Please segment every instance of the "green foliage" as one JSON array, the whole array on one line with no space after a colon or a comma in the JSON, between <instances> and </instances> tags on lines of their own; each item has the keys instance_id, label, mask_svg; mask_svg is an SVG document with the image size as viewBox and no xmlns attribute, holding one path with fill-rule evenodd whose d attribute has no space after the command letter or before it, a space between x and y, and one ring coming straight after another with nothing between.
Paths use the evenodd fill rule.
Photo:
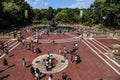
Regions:
<instances>
[{"instance_id":1,"label":"green foliage","mask_svg":"<svg viewBox=\"0 0 120 80\"><path fill-rule=\"evenodd\" d=\"M33 24L40 24L41 22L41 20L33 20Z\"/></svg>"},{"instance_id":2,"label":"green foliage","mask_svg":"<svg viewBox=\"0 0 120 80\"><path fill-rule=\"evenodd\" d=\"M52 20L54 17L54 9L51 7L50 6L47 12L47 15L46 16L48 20Z\"/></svg>"},{"instance_id":3,"label":"green foliage","mask_svg":"<svg viewBox=\"0 0 120 80\"><path fill-rule=\"evenodd\" d=\"M37 20L43 19L42 18L42 14L40 10L38 9L34 9L33 13L34 11L34 18L32 19Z\"/></svg>"},{"instance_id":4,"label":"green foliage","mask_svg":"<svg viewBox=\"0 0 120 80\"><path fill-rule=\"evenodd\" d=\"M96 2L100 2L104 3L106 0L96 0Z\"/></svg>"},{"instance_id":5,"label":"green foliage","mask_svg":"<svg viewBox=\"0 0 120 80\"><path fill-rule=\"evenodd\" d=\"M52 8L52 7L47 8L49 9L40 9L42 10L38 9L33 9L34 13L33 20L39 20L42 22L40 23L45 23L46 24L50 22L51 20L55 19L55 20L60 22L63 23L79 23L80 22L79 18L80 20L79 15L79 9L75 8L77 9L63 8L58 8L57 10Z\"/></svg>"},{"instance_id":6,"label":"green foliage","mask_svg":"<svg viewBox=\"0 0 120 80\"><path fill-rule=\"evenodd\" d=\"M94 4L91 5L91 9L95 10L94 11L93 13L95 14L94 18L95 16L94 20L96 24L99 24L100 23L104 25L109 28L120 29L119 25L120 27L120 7L119 3L120 5L120 0L95 0Z\"/></svg>"},{"instance_id":7,"label":"green foliage","mask_svg":"<svg viewBox=\"0 0 120 80\"><path fill-rule=\"evenodd\" d=\"M83 25L87 26L91 26L89 27L93 26L93 23L89 21L87 21L83 23Z\"/></svg>"},{"instance_id":8,"label":"green foliage","mask_svg":"<svg viewBox=\"0 0 120 80\"><path fill-rule=\"evenodd\" d=\"M78 23L79 21L79 9L62 9L64 10L60 10L60 12L59 12L55 15L55 19L58 20L63 23Z\"/></svg>"},{"instance_id":9,"label":"green foliage","mask_svg":"<svg viewBox=\"0 0 120 80\"><path fill-rule=\"evenodd\" d=\"M76 8L75 9L67 8L62 8L54 9L51 7L50 7L47 9L32 9L28 3L24 0L1 0L0 3L0 25L3 26L19 25L24 24L32 23L32 22L36 24L40 24L41 23L45 24L49 24L50 21L54 19L60 22L61 23L67 23L71 24L78 23L82 23L87 26L93 26L95 24L101 24L107 27L107 28L116 29L120 29L120 0L95 0L93 4L91 4L90 8L86 9L82 9L83 11L83 15L81 19L80 16L80 9ZM24 10L28 10L28 18L25 18L24 11ZM101 28L103 28L102 26Z\"/></svg>"},{"instance_id":10,"label":"green foliage","mask_svg":"<svg viewBox=\"0 0 120 80\"><path fill-rule=\"evenodd\" d=\"M0 2L1 5L0 6L1 11L0 12L0 25L4 27L5 26L9 26L10 27L12 25L18 25L30 23L32 22L33 10L32 9L27 2L24 1L26 0L4 0ZM24 11L27 10L28 10L28 18L25 18Z\"/></svg>"},{"instance_id":11,"label":"green foliage","mask_svg":"<svg viewBox=\"0 0 120 80\"><path fill-rule=\"evenodd\" d=\"M98 30L102 32L104 32L108 31L108 27L107 29L104 25L100 25L99 27L98 25Z\"/></svg>"},{"instance_id":12,"label":"green foliage","mask_svg":"<svg viewBox=\"0 0 120 80\"><path fill-rule=\"evenodd\" d=\"M41 22L43 24L49 24L49 20L45 19L42 19Z\"/></svg>"},{"instance_id":13,"label":"green foliage","mask_svg":"<svg viewBox=\"0 0 120 80\"><path fill-rule=\"evenodd\" d=\"M18 13L20 10L20 6L16 5L16 3L11 2L7 3L9 2L3 2L3 8L4 6L3 13L7 15L5 16L8 16L10 20L8 21L12 24L15 24L16 22L17 17L19 16Z\"/></svg>"},{"instance_id":14,"label":"green foliage","mask_svg":"<svg viewBox=\"0 0 120 80\"><path fill-rule=\"evenodd\" d=\"M20 10L20 5L19 7L16 3L10 2L3 2L4 11L3 9L4 13L5 12L18 11Z\"/></svg>"},{"instance_id":15,"label":"green foliage","mask_svg":"<svg viewBox=\"0 0 120 80\"><path fill-rule=\"evenodd\" d=\"M60 12L55 15L55 19L64 23L67 23L68 21L68 17L67 10L61 10Z\"/></svg>"}]
</instances>

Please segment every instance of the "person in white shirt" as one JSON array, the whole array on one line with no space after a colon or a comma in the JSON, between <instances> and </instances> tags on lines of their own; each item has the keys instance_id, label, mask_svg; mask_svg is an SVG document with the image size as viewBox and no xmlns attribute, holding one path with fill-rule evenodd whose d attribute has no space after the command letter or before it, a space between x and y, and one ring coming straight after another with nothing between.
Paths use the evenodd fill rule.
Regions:
<instances>
[{"instance_id":1,"label":"person in white shirt","mask_svg":"<svg viewBox=\"0 0 120 80\"><path fill-rule=\"evenodd\" d=\"M53 75L51 73L50 76L49 75L48 80L53 80Z\"/></svg>"}]
</instances>

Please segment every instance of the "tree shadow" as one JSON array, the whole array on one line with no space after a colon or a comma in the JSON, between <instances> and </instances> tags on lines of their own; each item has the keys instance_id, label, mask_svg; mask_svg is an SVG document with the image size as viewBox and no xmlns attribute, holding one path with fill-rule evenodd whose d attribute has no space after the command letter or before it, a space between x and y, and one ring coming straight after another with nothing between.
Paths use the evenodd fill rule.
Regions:
<instances>
[{"instance_id":1,"label":"tree shadow","mask_svg":"<svg viewBox=\"0 0 120 80\"><path fill-rule=\"evenodd\" d=\"M4 80L4 79L9 77L10 75L8 73L7 75L0 77L0 80Z\"/></svg>"}]
</instances>

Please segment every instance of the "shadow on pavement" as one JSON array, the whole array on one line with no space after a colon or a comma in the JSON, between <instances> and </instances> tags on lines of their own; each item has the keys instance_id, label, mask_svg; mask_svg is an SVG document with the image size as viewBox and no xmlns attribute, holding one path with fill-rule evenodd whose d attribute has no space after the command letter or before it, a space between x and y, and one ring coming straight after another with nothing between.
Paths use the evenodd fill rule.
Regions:
<instances>
[{"instance_id":1,"label":"shadow on pavement","mask_svg":"<svg viewBox=\"0 0 120 80\"><path fill-rule=\"evenodd\" d=\"M0 80L4 80L6 78L10 76L8 73L7 75L0 77Z\"/></svg>"},{"instance_id":2,"label":"shadow on pavement","mask_svg":"<svg viewBox=\"0 0 120 80\"><path fill-rule=\"evenodd\" d=\"M25 67L27 68L31 67L31 64L30 64Z\"/></svg>"},{"instance_id":3,"label":"shadow on pavement","mask_svg":"<svg viewBox=\"0 0 120 80\"><path fill-rule=\"evenodd\" d=\"M6 70L1 70L0 73L4 72Z\"/></svg>"},{"instance_id":4,"label":"shadow on pavement","mask_svg":"<svg viewBox=\"0 0 120 80\"><path fill-rule=\"evenodd\" d=\"M15 64L11 65L7 68L11 68L15 66Z\"/></svg>"},{"instance_id":5,"label":"shadow on pavement","mask_svg":"<svg viewBox=\"0 0 120 80\"><path fill-rule=\"evenodd\" d=\"M11 55L9 55L9 57L13 57L15 55L13 54Z\"/></svg>"},{"instance_id":6,"label":"shadow on pavement","mask_svg":"<svg viewBox=\"0 0 120 80\"><path fill-rule=\"evenodd\" d=\"M8 66L8 68L1 70L0 69L0 73L4 72L6 70L15 66L15 64ZM1 79L0 78L0 80L1 80Z\"/></svg>"},{"instance_id":7,"label":"shadow on pavement","mask_svg":"<svg viewBox=\"0 0 120 80\"><path fill-rule=\"evenodd\" d=\"M44 78L44 76L45 78L47 74L41 74L40 79Z\"/></svg>"}]
</instances>

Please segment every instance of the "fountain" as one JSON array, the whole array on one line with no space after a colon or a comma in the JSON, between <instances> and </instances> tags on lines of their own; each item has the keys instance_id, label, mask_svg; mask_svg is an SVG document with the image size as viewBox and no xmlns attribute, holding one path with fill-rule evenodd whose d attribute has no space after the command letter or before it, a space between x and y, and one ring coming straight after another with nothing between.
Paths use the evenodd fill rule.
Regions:
<instances>
[{"instance_id":1,"label":"fountain","mask_svg":"<svg viewBox=\"0 0 120 80\"><path fill-rule=\"evenodd\" d=\"M59 22L58 22L54 19L51 21L50 21L48 26L38 26L32 29L33 32L38 32L36 31L40 32L44 31L46 33L52 32L61 33L66 32L75 31L75 28L66 26L59 26Z\"/></svg>"}]
</instances>

